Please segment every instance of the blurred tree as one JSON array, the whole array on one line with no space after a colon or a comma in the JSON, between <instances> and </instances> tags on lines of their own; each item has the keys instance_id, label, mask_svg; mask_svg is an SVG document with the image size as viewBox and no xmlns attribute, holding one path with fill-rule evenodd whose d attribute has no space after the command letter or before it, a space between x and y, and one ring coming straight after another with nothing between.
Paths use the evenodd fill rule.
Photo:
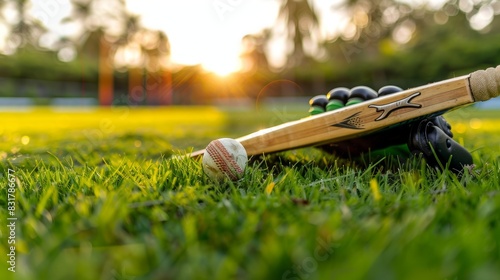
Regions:
<instances>
[{"instance_id":1,"label":"blurred tree","mask_svg":"<svg viewBox=\"0 0 500 280\"><path fill-rule=\"evenodd\" d=\"M3 26L8 27L8 21L7 23L3 13L4 12L4 8L7 2L7 0L0 0L0 26Z\"/></svg>"},{"instance_id":2,"label":"blurred tree","mask_svg":"<svg viewBox=\"0 0 500 280\"><path fill-rule=\"evenodd\" d=\"M9 1L12 3L17 15L15 23L13 23L10 29L10 33L8 39L11 43L12 48L17 49L24 48L28 46L38 48L38 42L41 36L46 32L46 28L42 25L40 21L31 16L28 12L30 1L28 0L6 0L3 4Z\"/></svg>"},{"instance_id":3,"label":"blurred tree","mask_svg":"<svg viewBox=\"0 0 500 280\"><path fill-rule=\"evenodd\" d=\"M322 43L328 54L328 62L317 62L309 67L295 67L295 80L302 84L315 80L319 76L325 76L329 83L339 83L344 86L353 86L365 83L376 87L391 83L395 83L404 87L415 86L461 74L480 68L500 64L500 58L497 54L500 49L500 19L494 16L500 14L500 3L492 1L477 1L473 3L469 1L451 0L443 3L439 7L392 0L369 1L365 0L352 0L338 4L332 8L349 18L339 36ZM477 30L479 20L483 19L482 29ZM472 18L477 15L477 20Z\"/></svg>"},{"instance_id":4,"label":"blurred tree","mask_svg":"<svg viewBox=\"0 0 500 280\"><path fill-rule=\"evenodd\" d=\"M134 39L136 35L142 28L140 22L140 17L131 13L126 10L123 1L119 13L121 20L122 18L119 36L114 43L116 48L114 56L115 65L120 68L128 69L128 103L138 104L145 100L144 79L144 61L143 63L144 58L142 50L138 42Z\"/></svg>"},{"instance_id":5,"label":"blurred tree","mask_svg":"<svg viewBox=\"0 0 500 280\"><path fill-rule=\"evenodd\" d=\"M97 5L99 1L95 0L71 0L72 10L70 15L62 20L62 23L76 23L80 29L79 34L75 34L75 44L78 51L78 56L90 61L90 63L98 62L98 90L99 104L105 106L109 106L113 103L114 71L113 62L112 58L114 53L114 45L106 38L108 26L105 25L106 22L98 19L103 16L103 12ZM108 16L114 17L113 14ZM122 0L118 0L120 4Z\"/></svg>"},{"instance_id":6,"label":"blurred tree","mask_svg":"<svg viewBox=\"0 0 500 280\"><path fill-rule=\"evenodd\" d=\"M353 59L369 60L378 57L380 54L382 42L392 41L401 44L407 43L410 39L416 27L416 20L422 17L423 10L415 9L408 4L394 0L377 0L373 1L363 0L349 0L332 8L348 16L348 22L338 37L333 39L333 43L329 48L329 54L339 58L338 50L341 50L341 57L349 63Z\"/></svg>"},{"instance_id":7,"label":"blurred tree","mask_svg":"<svg viewBox=\"0 0 500 280\"><path fill-rule=\"evenodd\" d=\"M93 0L70 0L72 6L72 10L69 16L62 19L61 24L76 24L80 30L74 36L74 38L61 38L65 42L60 42L62 47L62 45L67 46L69 42L73 40L78 55L87 57L87 59L93 59L97 60L99 56L99 40L105 33L102 26L94 24Z\"/></svg>"},{"instance_id":8,"label":"blurred tree","mask_svg":"<svg viewBox=\"0 0 500 280\"><path fill-rule=\"evenodd\" d=\"M269 29L265 29L257 34L250 34L246 35L242 38L242 42L243 48L240 57L242 61L242 72L255 72L261 70L265 71L269 69L269 65L268 60L266 54L266 47L270 39L271 35L271 31Z\"/></svg>"},{"instance_id":9,"label":"blurred tree","mask_svg":"<svg viewBox=\"0 0 500 280\"><path fill-rule=\"evenodd\" d=\"M266 54L269 42L272 36L272 32L271 29L265 29L258 33L245 35L242 39L242 50L240 54L241 68L238 81L239 86L244 89L244 94L248 97L257 99L258 96L270 81L278 78L276 72L271 71L267 55ZM239 94L241 97L243 90Z\"/></svg>"},{"instance_id":10,"label":"blurred tree","mask_svg":"<svg viewBox=\"0 0 500 280\"><path fill-rule=\"evenodd\" d=\"M8 0L0 0L0 21L4 21L5 20L2 11L3 13L3 9Z\"/></svg>"},{"instance_id":11,"label":"blurred tree","mask_svg":"<svg viewBox=\"0 0 500 280\"><path fill-rule=\"evenodd\" d=\"M288 68L301 65L307 60L307 58L312 56L314 52L314 47L319 39L319 20L311 1L307 0L282 0L282 2L279 10L278 21L285 25L287 37L287 44L289 48L286 66ZM311 47L307 51L307 46Z\"/></svg>"},{"instance_id":12,"label":"blurred tree","mask_svg":"<svg viewBox=\"0 0 500 280\"><path fill-rule=\"evenodd\" d=\"M170 53L170 45L167 37L163 32L148 30L141 25L140 17L128 11L124 0L115 0L111 2L100 0L71 0L73 7L72 14L62 22L69 23L78 23L81 28L80 42L77 42L79 55L92 59L99 60L99 93L101 105L111 105L113 101L113 84L114 68L129 69L129 94L127 102L139 103L145 100L145 90L155 88L155 94L160 87L167 90L169 95L171 90L162 83L172 78L168 75L157 81L148 84L148 80L144 81L144 69L154 72L159 72L167 64ZM108 11L102 9L105 2ZM104 16L107 20L98 20Z\"/></svg>"},{"instance_id":13,"label":"blurred tree","mask_svg":"<svg viewBox=\"0 0 500 280\"><path fill-rule=\"evenodd\" d=\"M141 26L140 17L132 14L125 9L121 11L122 25L122 30L115 43L116 47L115 64L119 66L127 68L129 73L129 100L133 103L142 102L146 92L146 103L165 105L171 103L171 75L167 68L169 62L170 50L170 43L167 36L164 32L147 29ZM144 82L144 72L146 72L146 79Z\"/></svg>"},{"instance_id":14,"label":"blurred tree","mask_svg":"<svg viewBox=\"0 0 500 280\"><path fill-rule=\"evenodd\" d=\"M455 10L459 10L465 14L471 28L475 30L483 33L487 33L493 29L491 24L495 15L500 14L500 2L497 0L483 0L479 1L459 0L448 0L444 5L445 8L451 8Z\"/></svg>"},{"instance_id":15,"label":"blurred tree","mask_svg":"<svg viewBox=\"0 0 500 280\"><path fill-rule=\"evenodd\" d=\"M161 105L166 105L171 104L172 96L172 82L171 73L168 68L170 53L170 43L165 33L161 31L149 31L145 31L147 39L143 39L141 46L146 56L146 68L149 74L147 81L146 88L151 103Z\"/></svg>"},{"instance_id":16,"label":"blurred tree","mask_svg":"<svg viewBox=\"0 0 500 280\"><path fill-rule=\"evenodd\" d=\"M82 29L80 32L84 34L87 30L91 30L95 28L92 19L94 15L92 8L93 0L70 0L72 7L71 14L67 17L62 19L62 23L68 23L75 22L79 24Z\"/></svg>"}]
</instances>

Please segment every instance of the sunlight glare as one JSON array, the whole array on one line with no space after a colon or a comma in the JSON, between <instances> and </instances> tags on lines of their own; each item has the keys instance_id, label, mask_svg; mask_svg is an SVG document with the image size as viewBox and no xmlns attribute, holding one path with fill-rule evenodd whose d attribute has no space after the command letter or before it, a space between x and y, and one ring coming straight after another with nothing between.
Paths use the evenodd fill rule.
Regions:
<instances>
[{"instance_id":1,"label":"sunlight glare","mask_svg":"<svg viewBox=\"0 0 500 280\"><path fill-rule=\"evenodd\" d=\"M225 76L238 71L241 69L240 55L242 38L248 34L256 34L265 28L273 25L279 6L275 1L263 0L255 1L229 1L223 0L223 2L235 7L226 13L224 19L221 19L213 4L215 1L194 0L172 1L150 0L156 4L144 5L144 1L136 0L126 0L129 9L143 16L142 23L149 28L164 30L171 43L171 60L173 64L190 65L200 65L206 70L221 76Z\"/></svg>"},{"instance_id":2,"label":"sunlight glare","mask_svg":"<svg viewBox=\"0 0 500 280\"><path fill-rule=\"evenodd\" d=\"M232 56L221 57L217 56L218 57L208 58L202 63L203 68L208 71L214 73L219 76L224 77L229 75L240 70L241 66L237 59Z\"/></svg>"},{"instance_id":3,"label":"sunlight glare","mask_svg":"<svg viewBox=\"0 0 500 280\"><path fill-rule=\"evenodd\" d=\"M204 69L208 71L216 74L222 77L228 76L230 74L239 71L241 68L241 62L239 58L240 47L239 43L235 44L228 44L214 45L211 46L207 45L203 51L203 55L201 57L201 64Z\"/></svg>"}]
</instances>

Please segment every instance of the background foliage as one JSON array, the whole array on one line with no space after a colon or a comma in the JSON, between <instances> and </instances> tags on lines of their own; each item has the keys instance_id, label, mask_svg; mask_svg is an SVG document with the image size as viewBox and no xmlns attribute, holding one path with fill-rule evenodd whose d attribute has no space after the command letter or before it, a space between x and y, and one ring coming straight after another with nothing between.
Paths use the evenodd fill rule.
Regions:
<instances>
[{"instance_id":1,"label":"background foliage","mask_svg":"<svg viewBox=\"0 0 500 280\"><path fill-rule=\"evenodd\" d=\"M242 54L243 61L247 64L243 71L233 74L233 82L225 80L217 84L217 78L198 67L187 67L171 71L175 104L209 103L216 98L239 97L257 98L264 87L283 78L294 81L299 87L275 86L265 93L270 96L321 94L336 86L352 86L364 84L375 88L390 83L406 88L460 75L475 70L500 64L500 22L496 15L500 10L497 1L467 1L449 0L437 9L425 4L410 4L392 0L366 1L362 0L342 2L331 8L350 16L350 22L337 34L326 38L318 36L320 19L312 1L302 0L298 1L282 1L276 23L283 22L286 27L289 53L287 63L278 69L269 66L266 48L277 31L269 29L257 34L250 34L241 39L251 45ZM42 49L37 42L45 29L27 13L28 1L14 1L20 22L10 25L11 32L10 43L16 47L10 50L9 55L0 55L0 77L12 79L12 88L18 89L24 79L69 81L78 88L62 94L96 96L97 91L81 89L86 86L92 90L98 82L99 43L104 36L111 45L111 56L130 45L141 41L145 34L157 34L157 44L141 46L142 59L139 65L116 65L114 73L115 87L115 99L130 92L128 81L134 68L144 68L146 73L160 72L170 53L168 35L142 27L140 17L127 10L123 0L112 0L109 5L118 7L111 23L98 25L92 24L99 15L92 0L75 0L72 16L62 22L81 24L81 41L63 37L54 49ZM8 87L2 91L2 96L30 96L29 92L22 90L12 90ZM76 57L68 62L62 62L60 55L70 48L77 51ZM48 93L38 92L33 95L61 94L61 90L53 90L49 86ZM486 21L486 25L478 26L478 18ZM4 7L11 1L2 1Z\"/></svg>"}]
</instances>

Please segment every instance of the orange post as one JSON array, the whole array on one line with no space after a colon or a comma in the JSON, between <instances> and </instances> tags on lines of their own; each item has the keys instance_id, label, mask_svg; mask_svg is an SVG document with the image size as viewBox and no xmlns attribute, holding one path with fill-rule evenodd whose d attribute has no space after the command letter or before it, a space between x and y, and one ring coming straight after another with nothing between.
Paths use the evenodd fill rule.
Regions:
<instances>
[{"instance_id":1,"label":"orange post","mask_svg":"<svg viewBox=\"0 0 500 280\"><path fill-rule=\"evenodd\" d=\"M160 102L161 105L171 105L172 103L172 73L168 70L161 70L162 77L161 80Z\"/></svg>"},{"instance_id":2,"label":"orange post","mask_svg":"<svg viewBox=\"0 0 500 280\"><path fill-rule=\"evenodd\" d=\"M103 38L100 39L99 58L99 74L98 89L99 105L104 106L111 106L113 101L113 68L110 62L110 57L111 51L110 44Z\"/></svg>"}]
</instances>

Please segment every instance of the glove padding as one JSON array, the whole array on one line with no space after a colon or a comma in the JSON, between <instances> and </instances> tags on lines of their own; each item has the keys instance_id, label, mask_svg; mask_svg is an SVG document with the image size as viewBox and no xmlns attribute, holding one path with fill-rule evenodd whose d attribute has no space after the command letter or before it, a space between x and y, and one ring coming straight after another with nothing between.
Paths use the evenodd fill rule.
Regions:
<instances>
[{"instance_id":1,"label":"glove padding","mask_svg":"<svg viewBox=\"0 0 500 280\"><path fill-rule=\"evenodd\" d=\"M438 116L399 125L385 129L357 138L320 146L319 148L342 158L354 159L358 158L378 160L382 157L394 156L401 160L407 159L415 155L422 155L429 165L441 169L449 167L451 171L458 173L462 171L464 166L473 165L472 157L468 151L454 140L450 125L443 116ZM370 88L361 85L352 89L342 88L335 88L326 95L320 95L310 99L311 108L308 112L312 115L334 110L390 94L402 91L398 86L384 86L377 92Z\"/></svg>"}]
</instances>

